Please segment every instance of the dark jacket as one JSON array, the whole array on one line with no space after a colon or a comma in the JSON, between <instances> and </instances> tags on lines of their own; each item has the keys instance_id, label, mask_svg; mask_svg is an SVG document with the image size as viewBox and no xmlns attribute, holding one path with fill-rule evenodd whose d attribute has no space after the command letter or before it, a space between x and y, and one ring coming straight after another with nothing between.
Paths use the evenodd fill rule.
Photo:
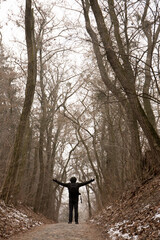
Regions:
<instances>
[{"instance_id":1,"label":"dark jacket","mask_svg":"<svg viewBox=\"0 0 160 240\"><path fill-rule=\"evenodd\" d=\"M52 180L62 186L67 187L69 192L69 199L77 198L78 200L78 195L80 195L79 190L79 188L88 184L94 181L94 179L92 179L88 181L80 183L76 182L74 183L70 182L72 183L63 183L55 179ZM73 184L74 185L75 185L77 189L77 193L76 196L74 196L72 195L70 190Z\"/></svg>"}]
</instances>

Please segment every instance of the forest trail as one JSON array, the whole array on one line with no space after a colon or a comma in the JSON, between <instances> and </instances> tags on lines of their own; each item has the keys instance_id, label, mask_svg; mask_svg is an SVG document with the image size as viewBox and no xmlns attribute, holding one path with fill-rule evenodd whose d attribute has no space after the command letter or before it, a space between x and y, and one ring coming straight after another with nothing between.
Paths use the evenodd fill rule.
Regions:
<instances>
[{"instance_id":1,"label":"forest trail","mask_svg":"<svg viewBox=\"0 0 160 240\"><path fill-rule=\"evenodd\" d=\"M33 230L23 233L21 233L15 236L13 236L8 240L102 240L102 237L100 232L93 226L89 224L85 223L76 224L72 223L73 224L63 223L59 223L55 224L50 224L44 225L37 227Z\"/></svg>"}]
</instances>

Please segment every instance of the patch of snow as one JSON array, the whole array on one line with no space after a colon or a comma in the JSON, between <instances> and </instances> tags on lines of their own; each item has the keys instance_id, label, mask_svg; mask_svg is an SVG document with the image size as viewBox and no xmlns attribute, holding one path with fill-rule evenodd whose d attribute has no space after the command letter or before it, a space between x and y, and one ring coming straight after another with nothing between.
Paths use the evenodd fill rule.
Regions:
<instances>
[{"instance_id":1,"label":"patch of snow","mask_svg":"<svg viewBox=\"0 0 160 240\"><path fill-rule=\"evenodd\" d=\"M156 213L155 217L154 215L154 219L160 218L160 214L159 213Z\"/></svg>"},{"instance_id":2,"label":"patch of snow","mask_svg":"<svg viewBox=\"0 0 160 240\"><path fill-rule=\"evenodd\" d=\"M142 226L143 225L139 226L138 225L137 230L140 231L143 229L145 229L149 227L149 225L144 225Z\"/></svg>"},{"instance_id":3,"label":"patch of snow","mask_svg":"<svg viewBox=\"0 0 160 240\"><path fill-rule=\"evenodd\" d=\"M23 227L22 230L27 230L27 228L25 227Z\"/></svg>"},{"instance_id":4,"label":"patch of snow","mask_svg":"<svg viewBox=\"0 0 160 240\"><path fill-rule=\"evenodd\" d=\"M5 208L6 205L4 201L2 200L0 200L1 207L2 206L4 206Z\"/></svg>"},{"instance_id":5,"label":"patch of snow","mask_svg":"<svg viewBox=\"0 0 160 240\"><path fill-rule=\"evenodd\" d=\"M104 210L107 210L112 209L112 206L106 206L108 207Z\"/></svg>"},{"instance_id":6,"label":"patch of snow","mask_svg":"<svg viewBox=\"0 0 160 240\"><path fill-rule=\"evenodd\" d=\"M13 217L19 220L19 221L22 220L22 221L25 220L29 221L29 217L28 219L27 215L24 214L17 211L16 212L12 211L14 212L10 212L7 217L9 218L13 218Z\"/></svg>"},{"instance_id":7,"label":"patch of snow","mask_svg":"<svg viewBox=\"0 0 160 240\"><path fill-rule=\"evenodd\" d=\"M91 219L90 222L93 223L96 221L93 219Z\"/></svg>"},{"instance_id":8,"label":"patch of snow","mask_svg":"<svg viewBox=\"0 0 160 240\"><path fill-rule=\"evenodd\" d=\"M157 212L153 218L153 219L157 220L157 218L159 222L160 216L160 208L158 208Z\"/></svg>"},{"instance_id":9,"label":"patch of snow","mask_svg":"<svg viewBox=\"0 0 160 240\"><path fill-rule=\"evenodd\" d=\"M127 220L122 221L124 222L119 222L117 223L111 228L110 229L108 232L109 235L112 240L118 240L120 237L127 240L137 240L138 238L138 236L137 235L131 236L130 237L129 233L125 232L127 233L122 233L121 230L122 230L122 226L126 224L129 221ZM135 223L128 225L129 226L133 226L134 224Z\"/></svg>"},{"instance_id":10,"label":"patch of snow","mask_svg":"<svg viewBox=\"0 0 160 240\"><path fill-rule=\"evenodd\" d=\"M39 226L43 223L39 222L36 222L32 225L35 226Z\"/></svg>"},{"instance_id":11,"label":"patch of snow","mask_svg":"<svg viewBox=\"0 0 160 240\"><path fill-rule=\"evenodd\" d=\"M119 238L120 237L124 239L128 240L132 239L130 240L138 240L138 236L137 235L133 236L129 236L129 234L128 233L124 233L124 234L120 232L120 230L113 228L111 228L108 232L109 235L112 240L118 240Z\"/></svg>"},{"instance_id":12,"label":"patch of snow","mask_svg":"<svg viewBox=\"0 0 160 240\"><path fill-rule=\"evenodd\" d=\"M100 222L95 223L98 225L99 225L102 223Z\"/></svg>"},{"instance_id":13,"label":"patch of snow","mask_svg":"<svg viewBox=\"0 0 160 240\"><path fill-rule=\"evenodd\" d=\"M128 220L124 220L123 222L116 223L115 226L118 227L123 225L128 222Z\"/></svg>"},{"instance_id":14,"label":"patch of snow","mask_svg":"<svg viewBox=\"0 0 160 240\"><path fill-rule=\"evenodd\" d=\"M150 204L149 204L145 206L144 209L144 210L149 208L150 206Z\"/></svg>"},{"instance_id":15,"label":"patch of snow","mask_svg":"<svg viewBox=\"0 0 160 240\"><path fill-rule=\"evenodd\" d=\"M3 213L6 211L1 207L0 206L0 211Z\"/></svg>"},{"instance_id":16,"label":"patch of snow","mask_svg":"<svg viewBox=\"0 0 160 240\"><path fill-rule=\"evenodd\" d=\"M134 220L132 224L128 224L129 228L130 227L134 226L135 223Z\"/></svg>"}]
</instances>

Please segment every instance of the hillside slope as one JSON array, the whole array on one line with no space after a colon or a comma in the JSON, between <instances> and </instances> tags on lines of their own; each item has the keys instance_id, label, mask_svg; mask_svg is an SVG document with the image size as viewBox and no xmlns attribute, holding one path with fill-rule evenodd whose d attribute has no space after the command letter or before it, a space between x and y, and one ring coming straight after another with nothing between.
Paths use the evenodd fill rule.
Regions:
<instances>
[{"instance_id":1,"label":"hillside slope","mask_svg":"<svg viewBox=\"0 0 160 240\"><path fill-rule=\"evenodd\" d=\"M0 200L0 240L3 239L7 239L12 236L20 232L25 232L28 230L33 228L33 227L48 223L54 223L50 220L46 219L43 215L34 213L31 208L24 206L20 204L16 207L12 205L5 205L5 203L4 202Z\"/></svg>"},{"instance_id":2,"label":"hillside slope","mask_svg":"<svg viewBox=\"0 0 160 240\"><path fill-rule=\"evenodd\" d=\"M109 205L99 214L91 220L92 222L100 227L105 237L109 237L106 239L119 240L123 239L140 240L160 240L160 176L157 176L152 179L147 180L140 186L136 188L133 192L129 192L121 199L114 204Z\"/></svg>"}]
</instances>

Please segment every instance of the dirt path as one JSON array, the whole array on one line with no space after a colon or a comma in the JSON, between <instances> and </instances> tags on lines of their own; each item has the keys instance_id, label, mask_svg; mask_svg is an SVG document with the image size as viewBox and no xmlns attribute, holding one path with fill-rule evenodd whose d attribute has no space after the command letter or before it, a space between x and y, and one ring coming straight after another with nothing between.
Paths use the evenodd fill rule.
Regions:
<instances>
[{"instance_id":1,"label":"dirt path","mask_svg":"<svg viewBox=\"0 0 160 240\"><path fill-rule=\"evenodd\" d=\"M96 228L91 225L86 223L74 224L63 223L60 223L56 224L49 224L38 227L37 226L34 230L24 233L22 233L16 236L9 238L9 240L102 240L101 234L100 234Z\"/></svg>"}]
</instances>

